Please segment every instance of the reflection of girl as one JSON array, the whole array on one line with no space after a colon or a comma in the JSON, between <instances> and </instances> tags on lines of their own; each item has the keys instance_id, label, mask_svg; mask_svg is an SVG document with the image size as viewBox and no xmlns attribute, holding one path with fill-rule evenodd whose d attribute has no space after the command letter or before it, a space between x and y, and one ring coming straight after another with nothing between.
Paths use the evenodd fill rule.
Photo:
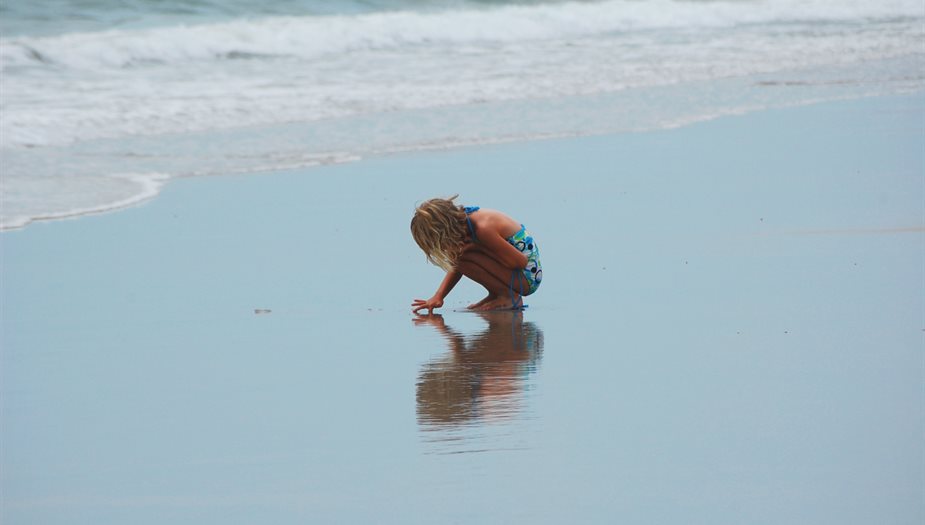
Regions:
<instances>
[{"instance_id":1,"label":"reflection of girl","mask_svg":"<svg viewBox=\"0 0 925 525\"><path fill-rule=\"evenodd\" d=\"M425 365L419 375L417 387L417 407L419 423L434 425L458 424L477 419L501 419L509 417L517 412L524 381L530 372L535 371L542 352L543 340L542 332L533 323L523 322L521 312L498 312L480 314L488 323L488 329L468 338L446 326L441 315L421 316L415 319L416 324L431 324L446 337L450 347L450 353Z\"/></svg>"},{"instance_id":2,"label":"reflection of girl","mask_svg":"<svg viewBox=\"0 0 925 525\"><path fill-rule=\"evenodd\" d=\"M542 270L539 259L539 251L533 238L520 223L500 211L455 205L455 196L448 199L430 199L417 208L411 222L412 236L431 262L443 268L447 273L435 294L429 299L415 299L412 304L414 313L425 308L430 312L442 306L445 298L464 275L486 288L488 295L480 301L469 306L470 309L484 310L517 308L522 306L522 297L534 293L542 280Z\"/></svg>"}]
</instances>

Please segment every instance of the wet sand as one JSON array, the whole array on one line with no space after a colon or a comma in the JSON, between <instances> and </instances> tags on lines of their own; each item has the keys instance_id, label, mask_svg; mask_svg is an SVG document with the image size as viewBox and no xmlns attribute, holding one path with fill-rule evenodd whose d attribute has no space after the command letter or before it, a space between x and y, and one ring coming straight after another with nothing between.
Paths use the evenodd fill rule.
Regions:
<instances>
[{"instance_id":1,"label":"wet sand","mask_svg":"<svg viewBox=\"0 0 925 525\"><path fill-rule=\"evenodd\" d=\"M44 224L2 234L0 517L3 523L712 523L921 523L925 516L925 458L922 348L925 344L925 100L922 93L749 114L660 132L525 143L386 157L310 170L177 181L150 203L123 212ZM478 314L456 311L483 295L472 283L461 283L438 318L419 319L409 313L411 299L432 293L441 277L414 245L407 228L416 201L459 192L465 203L504 209L534 232L543 256L544 282L523 313Z\"/></svg>"}]
</instances>

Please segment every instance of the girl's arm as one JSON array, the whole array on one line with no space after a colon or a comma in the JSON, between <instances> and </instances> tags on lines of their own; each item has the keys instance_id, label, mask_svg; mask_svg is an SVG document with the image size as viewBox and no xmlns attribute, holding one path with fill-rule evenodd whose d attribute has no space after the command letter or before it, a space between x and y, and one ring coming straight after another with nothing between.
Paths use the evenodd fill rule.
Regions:
<instances>
[{"instance_id":1,"label":"girl's arm","mask_svg":"<svg viewBox=\"0 0 925 525\"><path fill-rule=\"evenodd\" d=\"M462 273L455 269L447 273L434 295L436 297L438 296L442 299L446 297L460 280L462 276Z\"/></svg>"},{"instance_id":2,"label":"girl's arm","mask_svg":"<svg viewBox=\"0 0 925 525\"><path fill-rule=\"evenodd\" d=\"M443 306L444 299L461 279L462 273L455 269L447 273L434 295L429 300L414 299L411 310L415 313L422 309L427 309L431 315L434 309Z\"/></svg>"}]
</instances>

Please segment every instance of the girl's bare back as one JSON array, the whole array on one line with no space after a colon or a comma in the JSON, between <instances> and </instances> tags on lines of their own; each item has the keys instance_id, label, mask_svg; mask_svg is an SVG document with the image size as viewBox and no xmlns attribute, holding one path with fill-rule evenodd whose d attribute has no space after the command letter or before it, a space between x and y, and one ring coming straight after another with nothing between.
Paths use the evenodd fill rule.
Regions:
<instances>
[{"instance_id":1,"label":"girl's bare back","mask_svg":"<svg viewBox=\"0 0 925 525\"><path fill-rule=\"evenodd\" d=\"M506 214L496 210L482 208L468 215L475 228L476 236L482 231L493 231L503 238L507 238L518 232L521 228L521 224Z\"/></svg>"}]
</instances>

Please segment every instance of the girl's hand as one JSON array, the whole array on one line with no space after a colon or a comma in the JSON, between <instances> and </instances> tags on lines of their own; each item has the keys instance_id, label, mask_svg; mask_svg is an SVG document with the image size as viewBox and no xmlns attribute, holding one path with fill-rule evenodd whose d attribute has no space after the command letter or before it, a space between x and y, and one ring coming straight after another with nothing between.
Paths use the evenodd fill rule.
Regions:
<instances>
[{"instance_id":1,"label":"girl's hand","mask_svg":"<svg viewBox=\"0 0 925 525\"><path fill-rule=\"evenodd\" d=\"M415 314L420 310L427 309L429 314L432 314L434 309L442 307L444 303L442 298L436 295L427 300L418 299L414 299L412 306L412 310Z\"/></svg>"}]
</instances>

